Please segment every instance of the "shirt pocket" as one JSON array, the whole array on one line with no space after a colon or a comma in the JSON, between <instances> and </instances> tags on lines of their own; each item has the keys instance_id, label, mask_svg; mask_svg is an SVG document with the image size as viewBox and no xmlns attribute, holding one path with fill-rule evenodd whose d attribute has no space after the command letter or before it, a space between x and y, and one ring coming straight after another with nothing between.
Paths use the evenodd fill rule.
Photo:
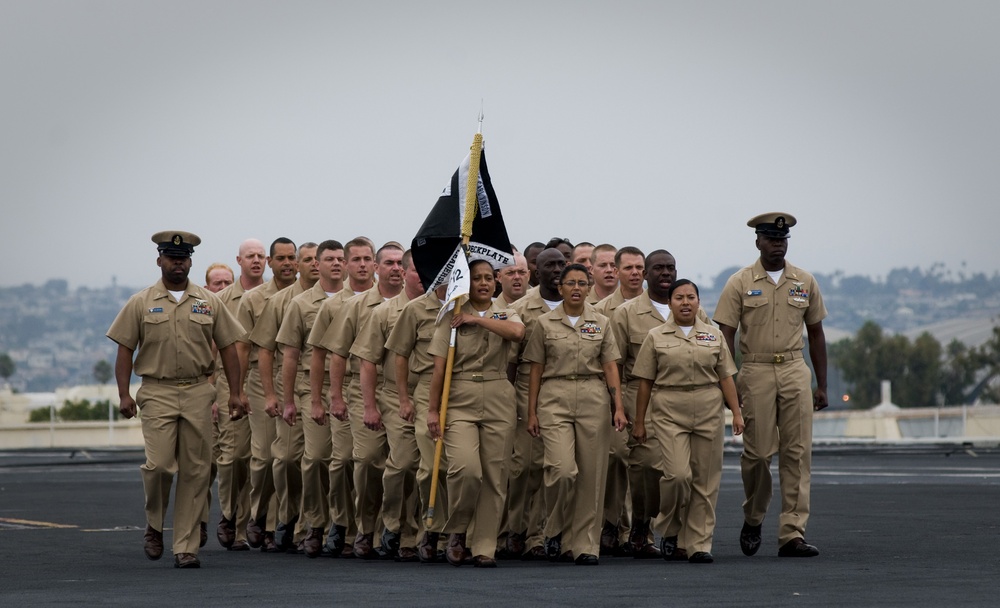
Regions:
<instances>
[{"instance_id":1,"label":"shirt pocket","mask_svg":"<svg viewBox=\"0 0 1000 608\"><path fill-rule=\"evenodd\" d=\"M201 344L212 341L213 337L214 319L209 315L192 313L189 317L190 322L189 325L190 337L195 344Z\"/></svg>"},{"instance_id":2,"label":"shirt pocket","mask_svg":"<svg viewBox=\"0 0 1000 608\"><path fill-rule=\"evenodd\" d=\"M744 307L742 322L748 326L759 326L767 324L770 319L771 313L768 298L761 296L743 299L743 309Z\"/></svg>"},{"instance_id":3,"label":"shirt pocket","mask_svg":"<svg viewBox=\"0 0 1000 608\"><path fill-rule=\"evenodd\" d=\"M170 317L167 313L152 313L143 316L143 336L142 341L148 344L168 341L171 338Z\"/></svg>"},{"instance_id":4,"label":"shirt pocket","mask_svg":"<svg viewBox=\"0 0 1000 608\"><path fill-rule=\"evenodd\" d=\"M807 313L809 306L809 299L798 296L789 296L787 300L789 311L787 318L790 325L799 325L804 317Z\"/></svg>"},{"instance_id":5,"label":"shirt pocket","mask_svg":"<svg viewBox=\"0 0 1000 608\"><path fill-rule=\"evenodd\" d=\"M603 332L599 334L581 334L580 359L581 366L580 373L586 373L583 368L594 362L599 368L601 365L601 351L604 338Z\"/></svg>"}]
</instances>

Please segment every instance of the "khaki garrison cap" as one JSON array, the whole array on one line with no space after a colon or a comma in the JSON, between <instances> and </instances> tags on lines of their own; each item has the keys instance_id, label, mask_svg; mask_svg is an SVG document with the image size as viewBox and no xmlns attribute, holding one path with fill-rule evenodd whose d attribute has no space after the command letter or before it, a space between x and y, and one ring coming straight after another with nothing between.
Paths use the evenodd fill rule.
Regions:
<instances>
[{"instance_id":1,"label":"khaki garrison cap","mask_svg":"<svg viewBox=\"0 0 1000 608\"><path fill-rule=\"evenodd\" d=\"M789 228L793 226L797 223L796 218L790 214L782 212L771 212L758 215L748 221L747 225L755 229L756 233L771 238L789 238Z\"/></svg>"},{"instance_id":2,"label":"khaki garrison cap","mask_svg":"<svg viewBox=\"0 0 1000 608\"><path fill-rule=\"evenodd\" d=\"M151 240L157 244L157 249L160 254L170 257L191 257L195 246L199 245L201 241L200 237L190 232L178 231L162 231L153 235Z\"/></svg>"}]
</instances>

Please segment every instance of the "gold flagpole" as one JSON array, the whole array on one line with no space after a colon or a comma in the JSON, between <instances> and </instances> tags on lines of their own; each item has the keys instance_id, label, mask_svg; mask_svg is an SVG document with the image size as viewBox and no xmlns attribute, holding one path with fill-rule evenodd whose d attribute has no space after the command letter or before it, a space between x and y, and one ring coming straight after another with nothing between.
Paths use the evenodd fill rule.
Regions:
<instances>
[{"instance_id":1,"label":"gold flagpole","mask_svg":"<svg viewBox=\"0 0 1000 608\"><path fill-rule=\"evenodd\" d=\"M435 450L429 499L425 524L429 528L433 523L437 490L440 473L440 464L443 448L443 439L454 361L457 330L454 326L451 330L439 415L439 427L442 435L435 443ZM478 194L479 168L482 146L482 132L483 112L481 107L479 118L479 128L471 146L469 171L466 192L465 211L461 228L462 248L466 256L468 256L468 245L470 240L473 222L477 208ZM463 298L459 298L452 313L458 312L463 302Z\"/></svg>"}]
</instances>

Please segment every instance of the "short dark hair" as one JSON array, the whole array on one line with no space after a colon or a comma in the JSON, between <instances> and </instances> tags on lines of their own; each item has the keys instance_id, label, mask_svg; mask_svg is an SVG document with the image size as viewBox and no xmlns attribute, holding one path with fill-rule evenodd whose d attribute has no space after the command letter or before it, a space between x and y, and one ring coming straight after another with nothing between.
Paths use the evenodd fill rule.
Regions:
<instances>
[{"instance_id":1,"label":"short dark hair","mask_svg":"<svg viewBox=\"0 0 1000 608\"><path fill-rule=\"evenodd\" d=\"M621 248L616 252L615 259L615 265L620 268L621 264L621 255L637 255L643 258L644 263L645 265L645 256L641 250L636 247L632 246L626 246Z\"/></svg>"},{"instance_id":2,"label":"short dark hair","mask_svg":"<svg viewBox=\"0 0 1000 608\"><path fill-rule=\"evenodd\" d=\"M572 242L565 238L557 237L553 237L544 245L544 249L556 248L560 245L564 244L568 246L573 250L574 246Z\"/></svg>"},{"instance_id":3,"label":"short dark hair","mask_svg":"<svg viewBox=\"0 0 1000 608\"><path fill-rule=\"evenodd\" d=\"M545 244L537 241L536 241L529 244L523 251L523 252L526 257L529 251L536 248L540 250L545 248Z\"/></svg>"},{"instance_id":4,"label":"short dark hair","mask_svg":"<svg viewBox=\"0 0 1000 608\"><path fill-rule=\"evenodd\" d=\"M320 258L326 250L343 250L344 248L342 244L338 240L329 239L321 242L317 249L317 258Z\"/></svg>"},{"instance_id":5,"label":"short dark hair","mask_svg":"<svg viewBox=\"0 0 1000 608\"><path fill-rule=\"evenodd\" d=\"M269 251L269 256L272 257L275 255L275 248L277 244L291 244L297 252L297 248L295 244L291 239L284 237L278 237L271 243Z\"/></svg>"},{"instance_id":6,"label":"short dark hair","mask_svg":"<svg viewBox=\"0 0 1000 608\"><path fill-rule=\"evenodd\" d=\"M560 284L564 278L569 272L573 271L577 271L581 272L588 277L588 284L592 279L590 274L585 266L581 264L577 263L572 263L565 266L562 271L559 278Z\"/></svg>"},{"instance_id":7,"label":"short dark hair","mask_svg":"<svg viewBox=\"0 0 1000 608\"><path fill-rule=\"evenodd\" d=\"M700 293L697 285L692 281L688 279L680 279L673 282L670 286L667 291L667 298L672 300L672 296L675 290L680 287L686 285L692 285L697 295L700 300Z\"/></svg>"},{"instance_id":8,"label":"short dark hair","mask_svg":"<svg viewBox=\"0 0 1000 608\"><path fill-rule=\"evenodd\" d=\"M645 257L645 264L647 268L651 266L651 262L650 261L652 257L659 255L668 255L674 257L670 252L664 249L657 249L650 253Z\"/></svg>"}]
</instances>

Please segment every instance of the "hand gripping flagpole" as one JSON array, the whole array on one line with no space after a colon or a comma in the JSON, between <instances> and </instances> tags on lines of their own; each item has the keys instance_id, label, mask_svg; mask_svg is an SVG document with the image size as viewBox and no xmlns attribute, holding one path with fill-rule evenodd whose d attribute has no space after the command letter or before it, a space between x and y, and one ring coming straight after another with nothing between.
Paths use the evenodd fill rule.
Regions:
<instances>
[{"instance_id":1,"label":"hand gripping flagpole","mask_svg":"<svg viewBox=\"0 0 1000 608\"><path fill-rule=\"evenodd\" d=\"M456 344L457 328L451 327L450 338L439 415L440 437L436 440L430 492L425 524L428 529L433 525L437 490L440 474L440 465L443 448L443 437L450 392ZM477 208L480 158L482 149L482 123L484 117L482 107L479 116L479 128L471 146L470 159L465 206L461 231L461 247L468 258L468 247L471 236L473 222ZM459 312L464 299L460 298L455 304L452 317Z\"/></svg>"}]
</instances>

